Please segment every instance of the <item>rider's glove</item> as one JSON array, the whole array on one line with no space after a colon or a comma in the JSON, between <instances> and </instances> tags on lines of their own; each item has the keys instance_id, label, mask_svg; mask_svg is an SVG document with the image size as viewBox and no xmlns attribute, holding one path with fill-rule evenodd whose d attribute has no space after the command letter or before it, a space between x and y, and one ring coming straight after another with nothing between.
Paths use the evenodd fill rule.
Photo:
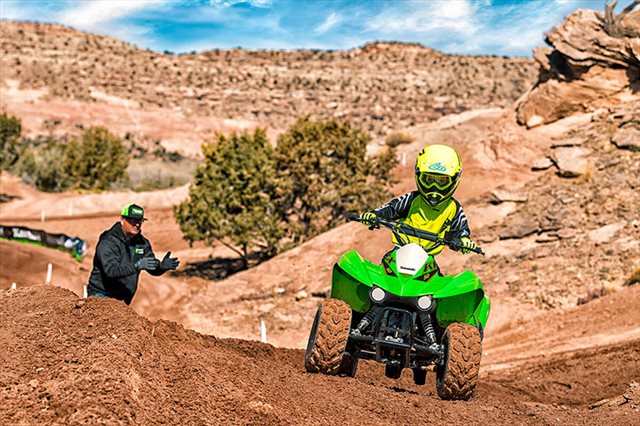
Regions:
<instances>
[{"instance_id":1,"label":"rider's glove","mask_svg":"<svg viewBox=\"0 0 640 426\"><path fill-rule=\"evenodd\" d=\"M473 252L477 247L475 243L469 238L468 237L464 237L460 239L461 246L459 249L460 252L464 254L468 254Z\"/></svg>"},{"instance_id":2,"label":"rider's glove","mask_svg":"<svg viewBox=\"0 0 640 426\"><path fill-rule=\"evenodd\" d=\"M175 270L178 266L180 262L179 261L177 257L172 257L174 258L169 257L171 253L170 251L166 253L166 254L160 263L160 269L164 271L173 270Z\"/></svg>"},{"instance_id":3,"label":"rider's glove","mask_svg":"<svg viewBox=\"0 0 640 426\"><path fill-rule=\"evenodd\" d=\"M138 260L135 264L136 269L140 270L144 270L153 271L157 270L160 265L160 262L156 259L152 257L145 257L143 258Z\"/></svg>"},{"instance_id":4,"label":"rider's glove","mask_svg":"<svg viewBox=\"0 0 640 426\"><path fill-rule=\"evenodd\" d=\"M371 212L365 212L360 215L360 220L364 225L372 227L375 223L377 216L375 213Z\"/></svg>"}]
</instances>

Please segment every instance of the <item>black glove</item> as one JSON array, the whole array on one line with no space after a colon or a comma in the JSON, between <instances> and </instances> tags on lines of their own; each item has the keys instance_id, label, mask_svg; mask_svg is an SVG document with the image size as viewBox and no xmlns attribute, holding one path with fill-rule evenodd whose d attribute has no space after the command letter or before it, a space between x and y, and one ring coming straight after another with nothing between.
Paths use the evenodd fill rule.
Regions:
<instances>
[{"instance_id":1,"label":"black glove","mask_svg":"<svg viewBox=\"0 0 640 426\"><path fill-rule=\"evenodd\" d=\"M138 260L135 264L136 269L140 270L144 270L153 271L157 270L160 265L160 262L156 259L152 257L145 257L143 258Z\"/></svg>"},{"instance_id":2,"label":"black glove","mask_svg":"<svg viewBox=\"0 0 640 426\"><path fill-rule=\"evenodd\" d=\"M172 258L168 256L170 256L171 252L170 251L166 253L160 264L160 269L164 271L171 270L175 270L178 266L180 262L179 261L177 257Z\"/></svg>"}]
</instances>

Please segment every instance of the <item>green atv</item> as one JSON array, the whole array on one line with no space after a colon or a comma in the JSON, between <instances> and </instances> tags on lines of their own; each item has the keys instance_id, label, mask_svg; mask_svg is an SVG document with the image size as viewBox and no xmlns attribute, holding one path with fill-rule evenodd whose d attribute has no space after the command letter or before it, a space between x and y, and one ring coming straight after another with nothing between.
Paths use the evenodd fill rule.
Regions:
<instances>
[{"instance_id":1,"label":"green atv","mask_svg":"<svg viewBox=\"0 0 640 426\"><path fill-rule=\"evenodd\" d=\"M323 301L317 311L307 345L305 360L305 367L308 372L351 376L355 375L359 359L370 359L385 364L385 376L398 379L404 368L412 368L414 382L419 385L425 384L427 368L435 364L437 392L442 399L470 399L476 388L481 357L481 343L491 304L478 278L469 270L455 276L442 276L434 259L418 244L409 242L409 236L434 242L456 249L462 247L458 240L419 230L403 223L376 218L370 228L386 227L393 232L401 247L385 255L380 265L365 260L354 250L344 253L333 268L331 297ZM358 215L349 215L349 220L361 221ZM478 247L474 252L484 254Z\"/></svg>"}]
</instances>

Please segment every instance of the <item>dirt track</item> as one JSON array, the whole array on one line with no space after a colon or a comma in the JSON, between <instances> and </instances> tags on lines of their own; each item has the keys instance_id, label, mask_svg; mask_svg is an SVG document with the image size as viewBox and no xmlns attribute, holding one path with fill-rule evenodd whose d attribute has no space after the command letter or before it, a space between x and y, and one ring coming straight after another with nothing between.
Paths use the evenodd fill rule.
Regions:
<instances>
[{"instance_id":1,"label":"dirt track","mask_svg":"<svg viewBox=\"0 0 640 426\"><path fill-rule=\"evenodd\" d=\"M37 286L0 292L0 352L4 359L0 372L0 424L71 424L90 423L161 424L419 424L431 421L444 421L448 424L638 424L639 395L630 392L622 405L615 399L590 410L590 405L604 398L614 398L624 393L632 379L640 377L640 339L605 348L562 353L518 367L482 374L477 397L468 402L447 402L439 400L435 393L432 373L425 387L414 386L407 371L399 381L386 379L380 366L365 362L354 379L306 374L303 368L303 351L277 348L255 342L204 336L167 321L150 322L120 302L93 298L83 301L67 290L50 286ZM640 289L632 289L631 297L637 297Z\"/></svg>"}]
</instances>

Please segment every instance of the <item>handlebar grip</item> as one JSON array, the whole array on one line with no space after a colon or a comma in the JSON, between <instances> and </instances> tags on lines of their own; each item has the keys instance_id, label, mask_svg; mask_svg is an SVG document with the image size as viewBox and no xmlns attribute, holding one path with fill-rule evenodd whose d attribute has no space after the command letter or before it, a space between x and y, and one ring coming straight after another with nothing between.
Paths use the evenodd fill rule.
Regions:
<instances>
[{"instance_id":1,"label":"handlebar grip","mask_svg":"<svg viewBox=\"0 0 640 426\"><path fill-rule=\"evenodd\" d=\"M356 214L352 213L349 213L347 217L349 221L360 221L360 216Z\"/></svg>"}]
</instances>

